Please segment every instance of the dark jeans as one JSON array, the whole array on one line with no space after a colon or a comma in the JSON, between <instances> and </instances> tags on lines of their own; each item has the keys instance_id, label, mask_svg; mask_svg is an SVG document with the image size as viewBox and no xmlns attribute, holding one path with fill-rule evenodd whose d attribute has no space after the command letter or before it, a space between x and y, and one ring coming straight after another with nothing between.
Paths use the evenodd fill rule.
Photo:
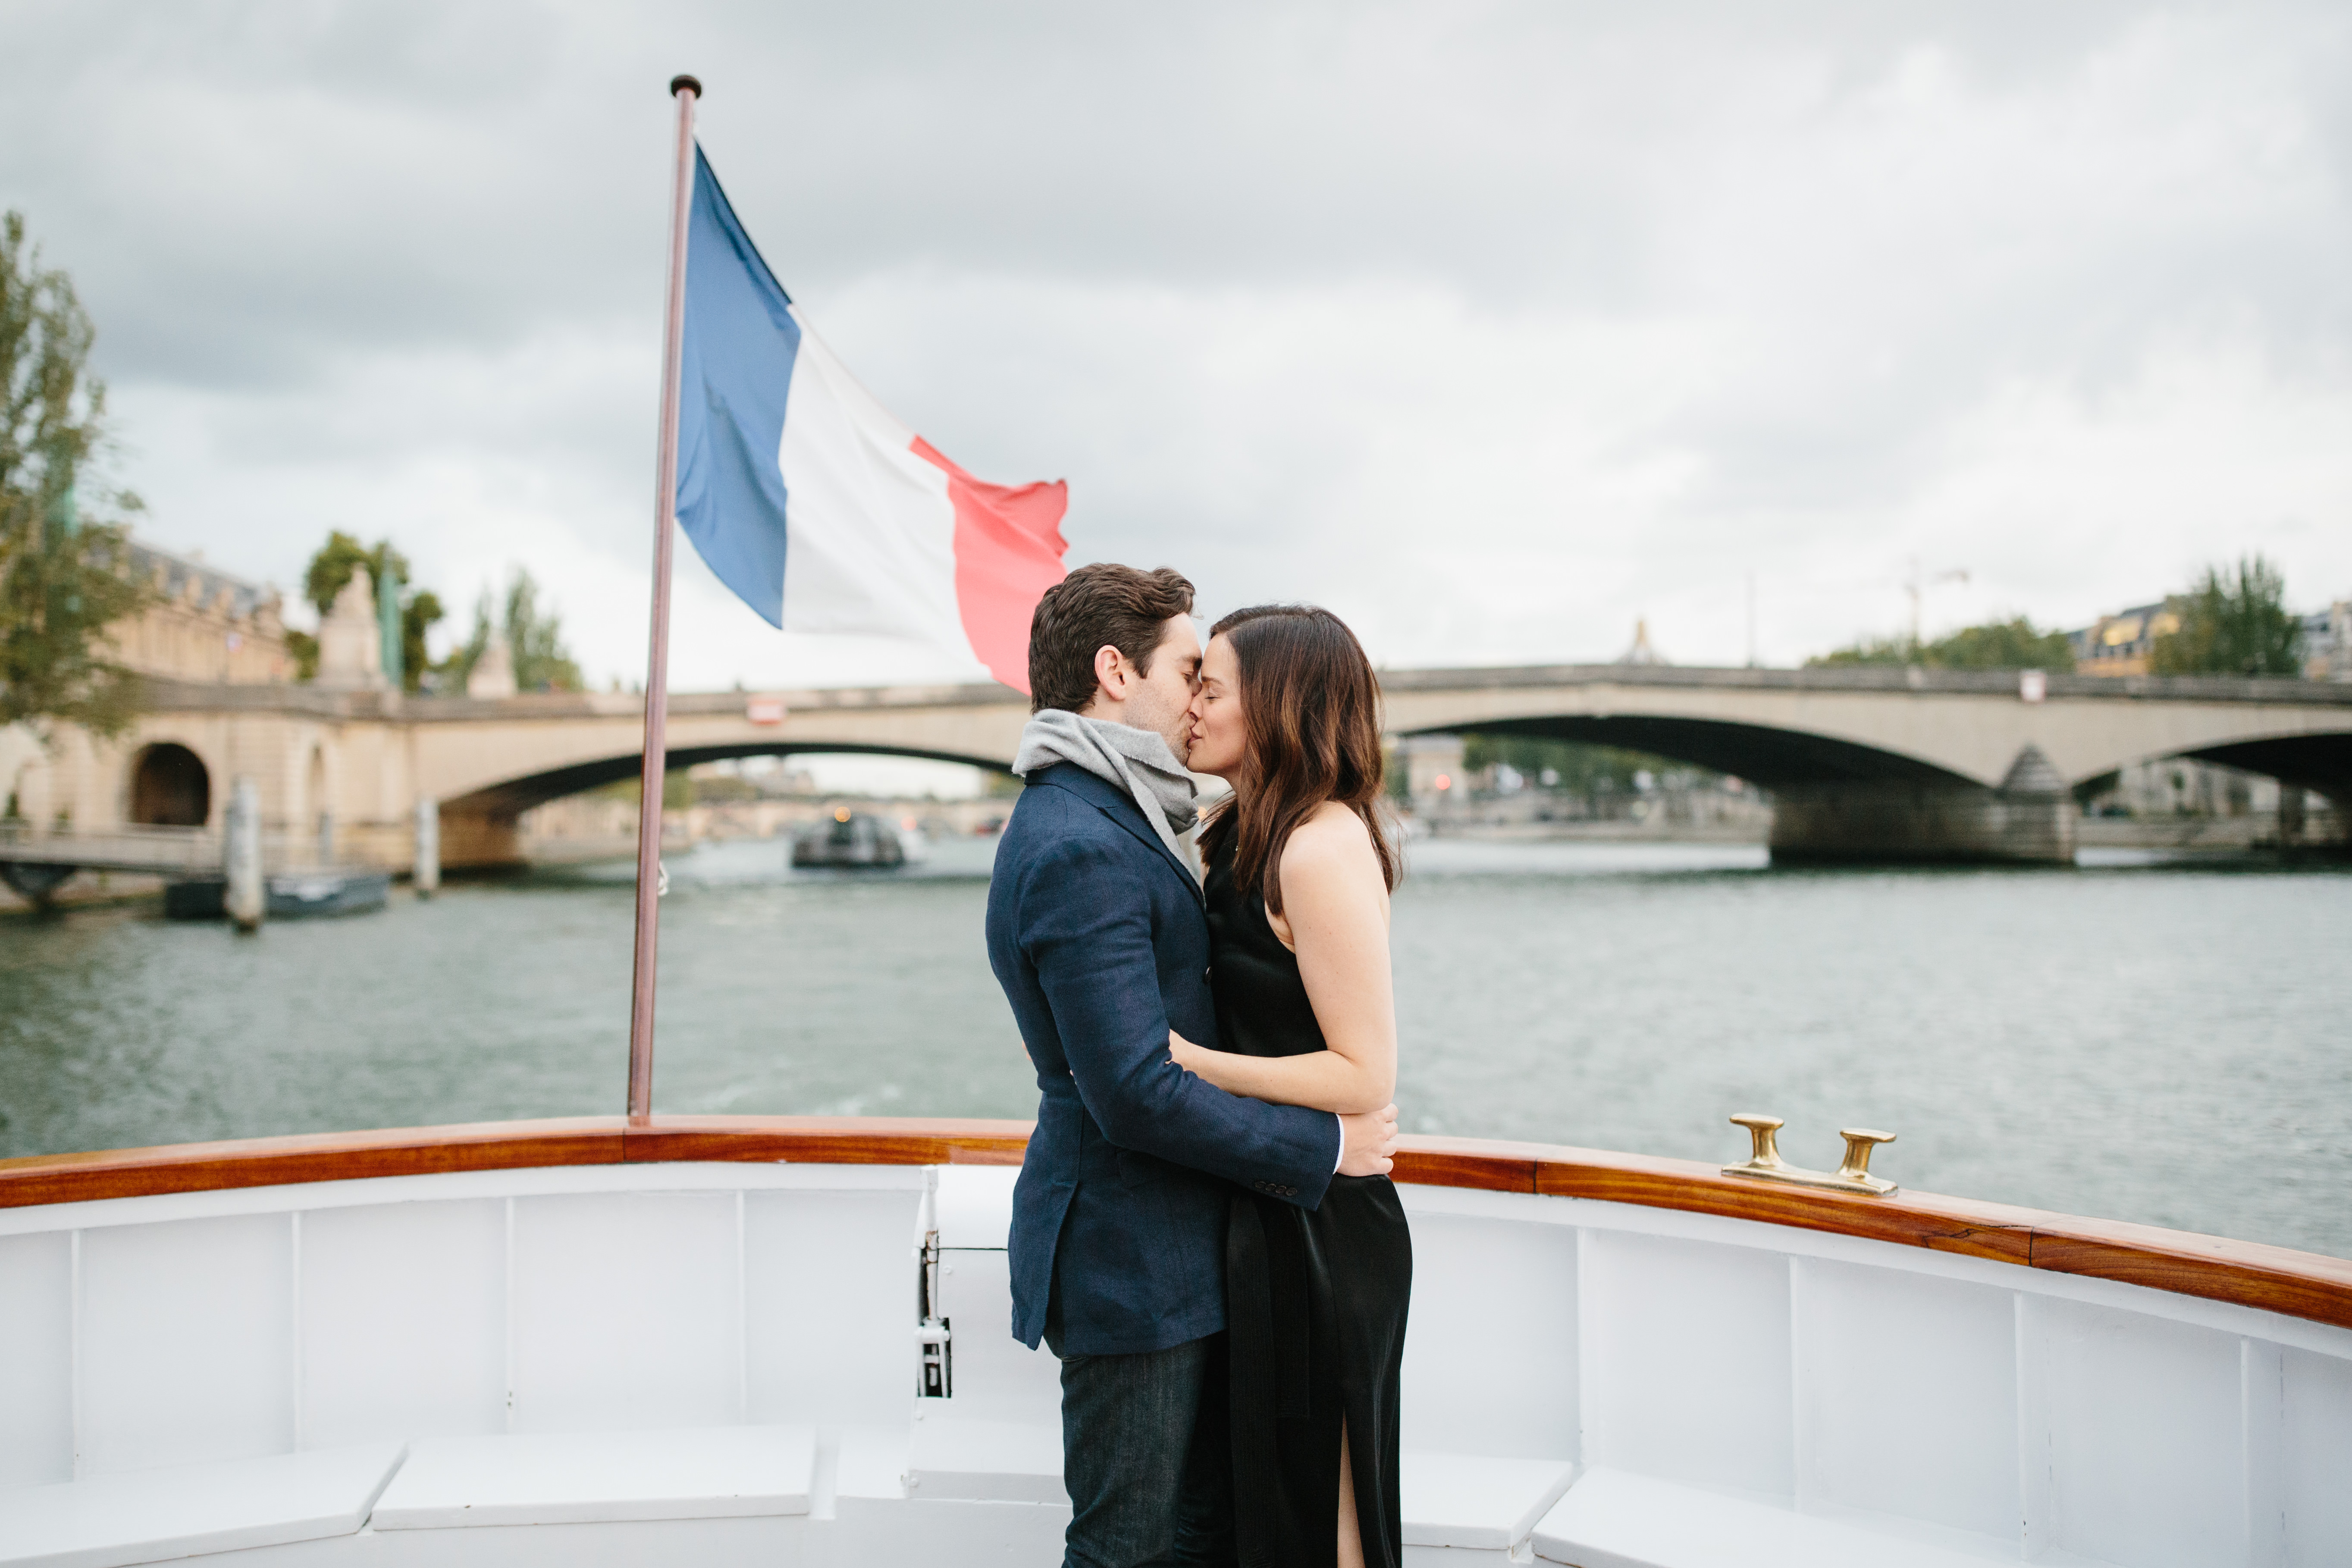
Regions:
<instances>
[{"instance_id":1,"label":"dark jeans","mask_svg":"<svg viewBox=\"0 0 2352 1568\"><path fill-rule=\"evenodd\" d=\"M1066 1482L1075 1513L1066 1537L1065 1568L1156 1568L1169 1564L1235 1565L1224 1335L1220 1333L1158 1352L1107 1355L1061 1355L1058 1314L1050 1312L1045 1339L1061 1361Z\"/></svg>"}]
</instances>

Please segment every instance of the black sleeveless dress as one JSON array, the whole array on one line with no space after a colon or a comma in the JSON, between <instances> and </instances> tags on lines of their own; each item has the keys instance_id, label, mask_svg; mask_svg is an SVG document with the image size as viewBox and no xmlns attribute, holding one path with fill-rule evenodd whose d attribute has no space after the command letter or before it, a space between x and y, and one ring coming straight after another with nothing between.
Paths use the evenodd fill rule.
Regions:
<instances>
[{"instance_id":1,"label":"black sleeveless dress","mask_svg":"<svg viewBox=\"0 0 2352 1568\"><path fill-rule=\"evenodd\" d=\"M1335 1177L1316 1212L1240 1189L1233 1195L1227 1248L1230 1395L1236 1543L1244 1568L1328 1568L1336 1560L1339 1447L1344 1417L1366 1568L1400 1568L1402 1551L1399 1487L1399 1385L1412 1275L1411 1236L1397 1192L1388 1177ZM1234 887L1230 837L1209 867L1204 889L1212 939L1212 980L1222 1048L1263 1058L1306 1054L1327 1046L1292 953L1274 933L1258 890Z\"/></svg>"}]
</instances>

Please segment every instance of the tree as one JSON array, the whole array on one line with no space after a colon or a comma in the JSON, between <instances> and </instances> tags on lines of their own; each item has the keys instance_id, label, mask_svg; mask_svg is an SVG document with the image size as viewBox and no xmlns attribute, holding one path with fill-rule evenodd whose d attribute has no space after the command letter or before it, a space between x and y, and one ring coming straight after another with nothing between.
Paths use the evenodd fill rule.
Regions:
<instances>
[{"instance_id":1,"label":"tree","mask_svg":"<svg viewBox=\"0 0 2352 1568\"><path fill-rule=\"evenodd\" d=\"M504 627L513 660L518 688L523 690L579 690L583 685L581 670L562 642L559 614L551 606L542 612L537 604L538 586L528 570L518 567L507 593Z\"/></svg>"},{"instance_id":2,"label":"tree","mask_svg":"<svg viewBox=\"0 0 2352 1568\"><path fill-rule=\"evenodd\" d=\"M540 609L538 584L526 568L516 567L504 596L503 615L497 614L497 598L486 588L476 605L474 630L467 641L441 667L459 689L488 647L494 624L502 631L510 655L518 689L527 691L575 691L584 689L582 671L561 640L561 616L552 608Z\"/></svg>"},{"instance_id":3,"label":"tree","mask_svg":"<svg viewBox=\"0 0 2352 1568\"><path fill-rule=\"evenodd\" d=\"M2284 607L2284 581L2278 568L2260 554L2242 558L2233 568L2210 565L2189 593L2168 601L2181 623L2178 630L2157 638L2151 655L2151 672L2163 675L2215 674L2247 676L2294 676L2299 674L2300 620Z\"/></svg>"},{"instance_id":4,"label":"tree","mask_svg":"<svg viewBox=\"0 0 2352 1568\"><path fill-rule=\"evenodd\" d=\"M433 591L408 589L410 568L407 559L384 539L371 549L351 535L337 530L312 557L305 573L303 595L323 618L357 572L365 569L371 584L380 583L387 570L402 584L402 684L406 690L416 691L432 668L427 656L426 637L432 626L446 618L446 611ZM312 680L317 673L318 646L315 637L290 630L287 641L297 660L299 680Z\"/></svg>"},{"instance_id":5,"label":"tree","mask_svg":"<svg viewBox=\"0 0 2352 1568\"><path fill-rule=\"evenodd\" d=\"M1864 638L1849 647L1807 659L1807 667L1917 664L1929 668L1958 669L2007 669L2035 668L2072 671L2075 660L2071 643L2064 633L2039 628L2022 616L1964 627L1936 639L1915 647L1907 636Z\"/></svg>"},{"instance_id":6,"label":"tree","mask_svg":"<svg viewBox=\"0 0 2352 1568\"><path fill-rule=\"evenodd\" d=\"M380 583L387 568L404 583L408 580L409 563L384 540L371 550L354 537L339 530L331 531L327 542L312 557L305 574L304 595L322 617L330 613L336 599L359 570L367 570L372 584Z\"/></svg>"},{"instance_id":7,"label":"tree","mask_svg":"<svg viewBox=\"0 0 2352 1568\"><path fill-rule=\"evenodd\" d=\"M41 268L39 251L26 245L24 217L12 210L0 218L0 723L62 721L110 736L125 729L139 708L138 678L115 659L108 627L152 603L152 588L131 576L127 524L105 514L142 510L138 497L93 484L95 459L107 444L104 384L88 374L87 360L96 331L64 271Z\"/></svg>"},{"instance_id":8,"label":"tree","mask_svg":"<svg viewBox=\"0 0 2352 1568\"><path fill-rule=\"evenodd\" d=\"M1497 763L1509 766L1539 787L1592 798L1638 793L1637 775L1643 773L1680 784L1708 783L1719 776L1710 770L1633 750L1548 737L1471 732L1464 738L1463 771L1474 773Z\"/></svg>"},{"instance_id":9,"label":"tree","mask_svg":"<svg viewBox=\"0 0 2352 1568\"><path fill-rule=\"evenodd\" d=\"M404 686L410 691L419 690L425 677L435 668L428 660L427 636L433 626L446 618L446 610L436 593L430 590L417 590L404 598L402 634Z\"/></svg>"}]
</instances>

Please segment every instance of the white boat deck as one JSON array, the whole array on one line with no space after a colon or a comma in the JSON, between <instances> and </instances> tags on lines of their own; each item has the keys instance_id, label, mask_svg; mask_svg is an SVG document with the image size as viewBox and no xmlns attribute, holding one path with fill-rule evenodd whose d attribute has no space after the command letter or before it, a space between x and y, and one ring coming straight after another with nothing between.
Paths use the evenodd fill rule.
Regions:
<instances>
[{"instance_id":1,"label":"white boat deck","mask_svg":"<svg viewBox=\"0 0 2352 1568\"><path fill-rule=\"evenodd\" d=\"M527 1168L193 1192L0 1209L0 1564L122 1565L199 1556L227 1564L1057 1563L1064 1523L1055 1364L1011 1341L1003 1247L1012 1168L726 1163ZM1417 1264L1404 1394L1406 1542L1413 1565L1548 1563L1593 1568L2039 1563L2324 1568L2352 1564L2352 1330L2220 1301L1823 1231L1589 1199L1408 1184ZM936 1231L952 1394L918 1398L920 1245Z\"/></svg>"}]
</instances>

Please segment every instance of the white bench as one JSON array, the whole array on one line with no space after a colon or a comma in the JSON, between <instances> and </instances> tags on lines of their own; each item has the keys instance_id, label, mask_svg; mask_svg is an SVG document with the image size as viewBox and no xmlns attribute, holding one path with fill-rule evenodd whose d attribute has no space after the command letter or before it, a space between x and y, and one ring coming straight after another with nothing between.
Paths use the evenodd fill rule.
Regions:
<instances>
[{"instance_id":1,"label":"white bench","mask_svg":"<svg viewBox=\"0 0 2352 1568\"><path fill-rule=\"evenodd\" d=\"M1069 1506L1063 1477L1061 1428L1038 1423L966 1418L939 1406L950 1402L923 1401L934 1408L916 1410L909 1439L906 1479L908 1496L925 1499L1054 1504Z\"/></svg>"},{"instance_id":2,"label":"white bench","mask_svg":"<svg viewBox=\"0 0 2352 1568\"><path fill-rule=\"evenodd\" d=\"M1623 1471L1597 1468L1583 1474L1534 1529L1531 1546L1538 1561L1582 1568L1980 1568L1988 1562L2017 1563L2016 1544L1885 1519L1853 1521L1821 1516Z\"/></svg>"},{"instance_id":3,"label":"white bench","mask_svg":"<svg viewBox=\"0 0 2352 1568\"><path fill-rule=\"evenodd\" d=\"M803 1516L809 1514L816 1442L808 1427L779 1426L448 1437L418 1441L374 1507L369 1524L377 1531Z\"/></svg>"},{"instance_id":4,"label":"white bench","mask_svg":"<svg viewBox=\"0 0 2352 1568\"><path fill-rule=\"evenodd\" d=\"M352 1535L360 1531L403 1458L403 1445L392 1441L239 1460L116 1473L0 1494L0 1563L7 1568L108 1568Z\"/></svg>"},{"instance_id":5,"label":"white bench","mask_svg":"<svg viewBox=\"0 0 2352 1568\"><path fill-rule=\"evenodd\" d=\"M1401 1455L1401 1502L1402 1542L1413 1564L1508 1559L1515 1551L1522 1555L1534 1529L1575 1481L1578 1468L1570 1461L1410 1452Z\"/></svg>"}]
</instances>

